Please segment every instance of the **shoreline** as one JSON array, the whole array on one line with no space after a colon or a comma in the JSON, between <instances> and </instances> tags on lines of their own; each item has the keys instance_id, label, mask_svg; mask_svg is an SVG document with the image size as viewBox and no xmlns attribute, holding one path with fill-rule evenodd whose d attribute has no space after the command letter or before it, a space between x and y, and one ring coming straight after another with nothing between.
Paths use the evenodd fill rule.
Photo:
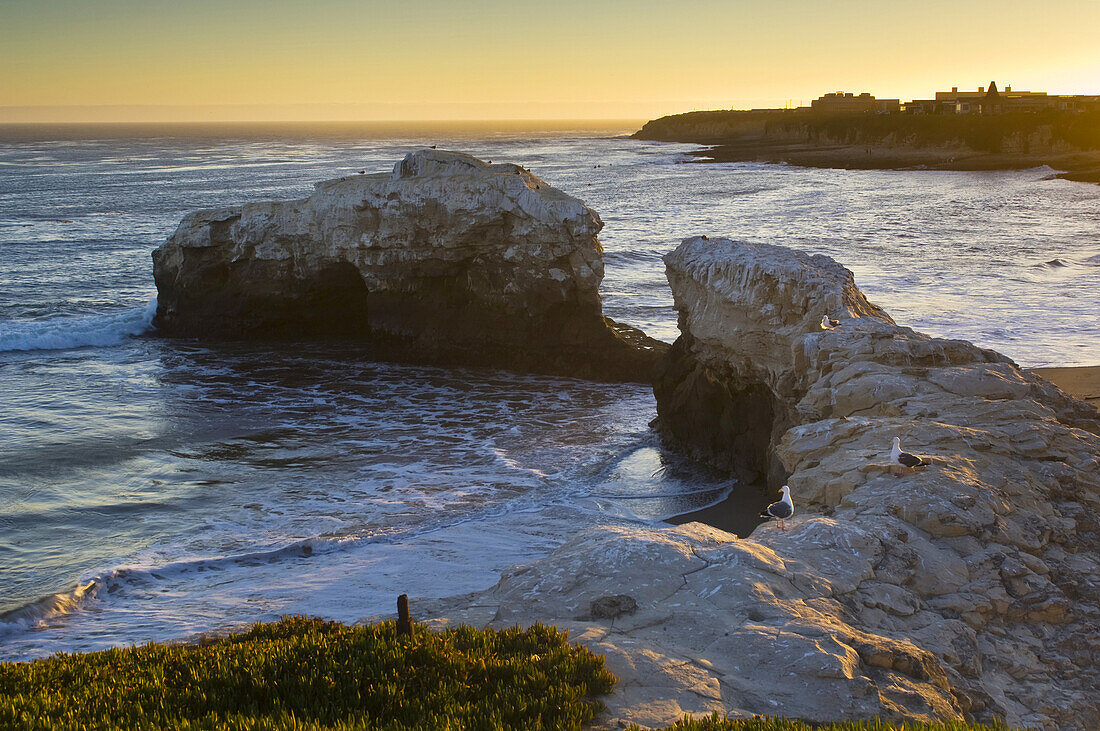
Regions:
<instances>
[{"instance_id":1,"label":"shoreline","mask_svg":"<svg viewBox=\"0 0 1100 731\"><path fill-rule=\"evenodd\" d=\"M778 499L762 482L743 485L739 483L734 486L726 497L716 503L667 518L664 523L677 526L693 522L698 522L745 539L760 525L768 521L757 516L763 508Z\"/></svg>"},{"instance_id":2,"label":"shoreline","mask_svg":"<svg viewBox=\"0 0 1100 731\"><path fill-rule=\"evenodd\" d=\"M768 521L757 517L758 512L778 497L764 485L756 483L742 486L735 486L728 495L716 503L675 515L660 521L669 526L681 526L695 522L735 535L741 539L749 538L755 529ZM1021 368L1050 382L1068 394L1100 410L1100 365ZM196 633L189 633L156 641L163 642L190 642L201 635L216 634L242 625L238 622L215 629ZM431 602L444 602L450 595L426 599ZM63 650L67 652L87 653L94 650ZM32 603L47 601L57 595L50 595ZM11 662L22 662L34 660L30 658L26 660L7 660Z\"/></svg>"},{"instance_id":3,"label":"shoreline","mask_svg":"<svg viewBox=\"0 0 1100 731\"><path fill-rule=\"evenodd\" d=\"M819 145L759 140L742 141L699 141L695 143L710 146L706 149L689 152L700 163L755 162L792 165L801 167L855 170L913 170L970 171L1023 170L1047 166L1057 171L1050 177L1078 182L1100 183L1100 152L1082 152L1053 155L1035 155L1008 153L982 153L963 148L915 148L875 145Z\"/></svg>"},{"instance_id":4,"label":"shoreline","mask_svg":"<svg viewBox=\"0 0 1100 731\"><path fill-rule=\"evenodd\" d=\"M1100 113L1052 111L1041 113L1016 112L997 115L911 114L870 115L860 114L797 113L782 110L713 110L675 114L651 120L632 135L633 139L705 145L708 149L690 152L700 162L747 162L780 163L812 168L898 170L953 170L962 171L1015 170L1049 166L1058 172L1051 177L1091 183L1100 183Z\"/></svg>"},{"instance_id":5,"label":"shoreline","mask_svg":"<svg viewBox=\"0 0 1100 731\"><path fill-rule=\"evenodd\" d=\"M1047 367L1023 369L1052 383L1070 395L1100 409L1100 364L1091 366Z\"/></svg>"}]
</instances>

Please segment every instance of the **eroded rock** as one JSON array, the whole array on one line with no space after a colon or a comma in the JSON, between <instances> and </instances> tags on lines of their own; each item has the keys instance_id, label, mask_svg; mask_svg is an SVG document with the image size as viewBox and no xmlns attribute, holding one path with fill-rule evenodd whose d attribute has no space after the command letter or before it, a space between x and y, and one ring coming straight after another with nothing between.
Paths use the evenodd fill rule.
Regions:
<instances>
[{"instance_id":1,"label":"eroded rock","mask_svg":"<svg viewBox=\"0 0 1100 731\"><path fill-rule=\"evenodd\" d=\"M696 523L666 528L611 526L583 531L545 559L513 570L475 600L439 601L426 612L440 621L471 621L498 626L539 621L554 623L607 658L608 667L623 680L607 701L609 726L624 721L663 727L684 713L777 714L827 721L878 716L894 720L1006 719L1014 728L1091 729L1100 715L1100 443L1098 413L998 355L965 342L935 339L897 325L860 295L849 272L828 258L722 240L690 239L667 259L683 333L656 393L666 429L694 453L735 470L776 471L790 484L798 511L785 532L765 523L746 540ZM577 620L596 598L627 593L637 601L636 612L609 621ZM891 438L897 435L909 451L930 457L932 464L912 471L889 464ZM842 321L835 331L820 330L822 311ZM472 616L464 605L493 608Z\"/></svg>"},{"instance_id":2,"label":"eroded rock","mask_svg":"<svg viewBox=\"0 0 1100 731\"><path fill-rule=\"evenodd\" d=\"M770 475L773 484L786 481L807 525L826 515L840 526L855 526L875 537L873 544L837 543L827 551L799 550L801 579L828 577L849 628L912 643L935 659L958 714L984 720L1003 714L1013 726L1084 727L1100 715L1100 656L1053 650L1094 634L1100 620L1100 437L1098 412L994 352L965 342L932 338L900 326L857 291L851 273L832 260L772 246L695 237L665 258L684 333L672 350L673 359L655 388L663 429L694 454L745 475ZM889 463L891 437L932 463L912 471ZM907 659L898 663L855 646L864 665L900 670L933 667ZM763 527L752 536L789 562L788 538ZM700 400L699 382L708 383L708 395L722 394L723 420L714 422L715 400ZM834 331L819 328L823 312L842 322ZM713 424L717 431L700 438L691 423ZM916 682L939 676L927 670L904 672ZM755 446L757 451L741 455L728 444ZM873 567L861 570L854 557L865 557ZM919 708L898 700L902 714Z\"/></svg>"},{"instance_id":3,"label":"eroded rock","mask_svg":"<svg viewBox=\"0 0 1100 731\"><path fill-rule=\"evenodd\" d=\"M320 183L306 200L255 203L188 214L168 241L152 254L158 294L157 328L165 335L225 339L281 339L348 338L368 342L377 357L440 364L484 365L612 380L650 381L653 363L665 346L636 330L603 317L598 290L603 274L602 248L596 236L603 225L596 212L516 165L487 163L459 153L425 150L407 155L390 174L356 175Z\"/></svg>"}]
</instances>

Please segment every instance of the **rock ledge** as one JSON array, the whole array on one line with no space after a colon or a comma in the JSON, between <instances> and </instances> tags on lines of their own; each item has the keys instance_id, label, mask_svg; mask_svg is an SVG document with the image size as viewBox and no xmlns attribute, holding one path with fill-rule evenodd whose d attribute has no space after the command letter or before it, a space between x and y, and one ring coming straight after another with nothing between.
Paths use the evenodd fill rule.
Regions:
<instances>
[{"instance_id":1,"label":"rock ledge","mask_svg":"<svg viewBox=\"0 0 1100 731\"><path fill-rule=\"evenodd\" d=\"M870 718L925 721L1006 719L1013 728L1093 729L1100 711L1100 414L998 354L961 341L932 338L897 325L859 293L849 272L828 257L810 257L784 248L701 238L689 239L666 258L683 334L656 389L664 427L686 448L719 464L750 473L770 470L791 486L797 512L786 532L769 523L745 539L696 523L666 528L620 524L583 530L545 559L506 572L493 590L424 606L438 620L498 626L539 621L557 624L608 658L608 667L623 679L608 701L610 727L621 720L660 727L687 713L788 715L817 721ZM911 452L929 456L932 464L914 471L891 466L887 457L895 434ZM593 601L629 596L632 612L591 612ZM825 332L819 324L824 311L842 324Z\"/></svg>"}]
</instances>

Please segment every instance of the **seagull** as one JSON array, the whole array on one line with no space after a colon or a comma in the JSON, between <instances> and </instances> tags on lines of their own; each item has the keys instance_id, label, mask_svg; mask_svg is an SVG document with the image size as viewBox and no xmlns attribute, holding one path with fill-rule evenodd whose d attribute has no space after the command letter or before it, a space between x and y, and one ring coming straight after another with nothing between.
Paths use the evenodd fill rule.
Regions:
<instances>
[{"instance_id":1,"label":"seagull","mask_svg":"<svg viewBox=\"0 0 1100 731\"><path fill-rule=\"evenodd\" d=\"M830 318L827 314L824 314L822 319L820 325L823 330L831 330L835 328L840 325L840 321Z\"/></svg>"},{"instance_id":2,"label":"seagull","mask_svg":"<svg viewBox=\"0 0 1100 731\"><path fill-rule=\"evenodd\" d=\"M771 504L760 513L760 517L769 518L777 518L779 530L785 530L784 524L784 520L792 517L794 512L794 507L790 495L790 490L789 486L785 485L781 488L782 497L780 501Z\"/></svg>"},{"instance_id":3,"label":"seagull","mask_svg":"<svg viewBox=\"0 0 1100 731\"><path fill-rule=\"evenodd\" d=\"M901 450L899 437L894 437L891 453L891 461L895 464L909 468L914 468L923 465L931 464L927 460Z\"/></svg>"}]
</instances>

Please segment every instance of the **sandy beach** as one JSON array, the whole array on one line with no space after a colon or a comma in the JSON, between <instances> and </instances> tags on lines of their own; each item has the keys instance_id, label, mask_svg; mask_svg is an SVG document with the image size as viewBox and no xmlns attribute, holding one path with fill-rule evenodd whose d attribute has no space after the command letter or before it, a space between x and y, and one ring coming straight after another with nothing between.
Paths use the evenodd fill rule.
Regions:
<instances>
[{"instance_id":1,"label":"sandy beach","mask_svg":"<svg viewBox=\"0 0 1100 731\"><path fill-rule=\"evenodd\" d=\"M1082 367L1053 367L1028 369L1033 373L1053 383L1066 392L1095 406L1100 408L1100 366L1084 366Z\"/></svg>"}]
</instances>

